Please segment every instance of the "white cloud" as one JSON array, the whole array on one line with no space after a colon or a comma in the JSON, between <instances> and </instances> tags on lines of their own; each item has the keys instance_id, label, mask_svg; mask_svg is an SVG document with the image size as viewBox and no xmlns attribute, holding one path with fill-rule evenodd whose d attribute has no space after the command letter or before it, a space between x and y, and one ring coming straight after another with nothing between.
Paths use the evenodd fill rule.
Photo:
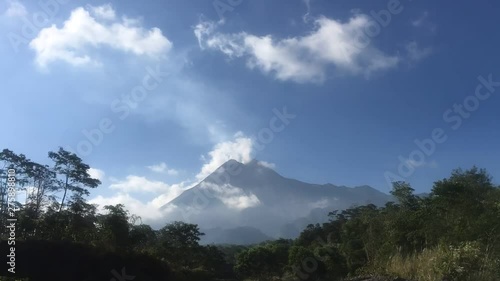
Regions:
<instances>
[{"instance_id":1,"label":"white cloud","mask_svg":"<svg viewBox=\"0 0 500 281\"><path fill-rule=\"evenodd\" d=\"M119 193L111 197L104 197L100 195L88 201L92 204L99 204L99 211L103 213L103 207L106 205L110 205L123 204L130 213L140 216L143 220L158 220L164 218L168 211L169 210L160 210L153 200L146 203L144 203L128 194L124 193Z\"/></svg>"},{"instance_id":2,"label":"white cloud","mask_svg":"<svg viewBox=\"0 0 500 281\"><path fill-rule=\"evenodd\" d=\"M132 175L128 175L125 180L119 181L114 183L110 185L110 188L113 189L119 190L123 192L147 192L152 193L167 192L170 190L170 186L164 182L158 181L151 181L144 177Z\"/></svg>"},{"instance_id":3,"label":"white cloud","mask_svg":"<svg viewBox=\"0 0 500 281\"><path fill-rule=\"evenodd\" d=\"M141 176L129 175L123 180L118 180L114 179L115 182L110 185L110 189L117 190L119 195L108 197L98 196L90 202L102 205L117 204L122 203L133 214L137 214L144 218L153 220L163 218L167 215L158 209L177 197L183 192L193 187L200 181L213 172L228 160L233 159L246 164L252 160L253 148L253 141L240 132L235 134L233 140L220 142L213 147L212 151L208 152L206 156L203 155L204 163L195 178L186 180L177 184L170 185L160 181L154 181ZM204 188L211 188L216 196L227 206L236 210L240 210L259 205L260 201L254 194L246 193L240 188L229 185L217 186L219 185L209 185ZM146 203L131 196L130 193L155 193L160 195L151 200ZM153 170L162 171L168 170L168 166L164 163L147 167ZM173 211L174 206L170 206L167 212ZM261 162L261 165L273 165L269 163Z\"/></svg>"},{"instance_id":4,"label":"white cloud","mask_svg":"<svg viewBox=\"0 0 500 281\"><path fill-rule=\"evenodd\" d=\"M170 185L160 181L153 181L141 176L129 175L123 180L117 181L109 186L109 188L114 190L118 190L120 194L124 194L131 198L132 198L129 193L152 193L161 194L153 199L150 203L158 208L159 208L179 196L183 192L193 186L187 181L181 182L177 184Z\"/></svg>"},{"instance_id":5,"label":"white cloud","mask_svg":"<svg viewBox=\"0 0 500 281\"><path fill-rule=\"evenodd\" d=\"M96 6L98 7L90 6L89 6L92 13L93 14L97 17L103 19L109 20L113 20L116 18L116 14L114 10L111 6L112 5L106 4L108 5Z\"/></svg>"},{"instance_id":6,"label":"white cloud","mask_svg":"<svg viewBox=\"0 0 500 281\"><path fill-rule=\"evenodd\" d=\"M90 12L84 8L80 7L72 11L69 19L64 22L63 26L59 28L55 25L41 30L37 37L30 42L30 47L36 51L36 63L43 68L53 61L61 60L76 66L90 64L101 64L95 59L90 57L89 53L91 49L97 50L102 47L107 47L124 52L158 58L168 52L172 48L172 43L164 36L159 28L145 29L137 21L124 18L121 21L115 20L114 11L110 6L102 6L98 7L92 7ZM102 22L105 17L106 21Z\"/></svg>"},{"instance_id":7,"label":"white cloud","mask_svg":"<svg viewBox=\"0 0 500 281\"><path fill-rule=\"evenodd\" d=\"M310 204L310 208L324 208L328 207L331 203L330 202L327 198L323 198L318 201L314 202ZM333 200L338 200L337 198L333 198Z\"/></svg>"},{"instance_id":8,"label":"white cloud","mask_svg":"<svg viewBox=\"0 0 500 281\"><path fill-rule=\"evenodd\" d=\"M22 3L18 1L12 0L13 1L8 1L8 5L7 9L4 13L5 16L10 17L23 17L27 15L27 11L25 7Z\"/></svg>"},{"instance_id":9,"label":"white cloud","mask_svg":"<svg viewBox=\"0 0 500 281\"><path fill-rule=\"evenodd\" d=\"M157 164L158 165L147 166L147 168L154 172L159 173L165 173L169 175L175 176L179 174L179 171L178 171L174 169L169 169L165 162L164 164L164 162Z\"/></svg>"},{"instance_id":10,"label":"white cloud","mask_svg":"<svg viewBox=\"0 0 500 281\"><path fill-rule=\"evenodd\" d=\"M187 182L180 182L182 183L172 185L171 188L170 192L167 192L160 195L151 200L151 204L158 208L162 207L171 201L176 198L186 190L192 187L189 183L189 182L185 181Z\"/></svg>"},{"instance_id":11,"label":"white cloud","mask_svg":"<svg viewBox=\"0 0 500 281\"><path fill-rule=\"evenodd\" d=\"M418 61L423 59L427 57L432 54L433 51L431 47L421 48L419 47L416 41L412 41L406 45L406 49L408 54L408 58L413 61Z\"/></svg>"},{"instance_id":12,"label":"white cloud","mask_svg":"<svg viewBox=\"0 0 500 281\"><path fill-rule=\"evenodd\" d=\"M259 161L258 164L264 167L271 168L269 169L273 169L277 166L273 163L271 163L263 161Z\"/></svg>"},{"instance_id":13,"label":"white cloud","mask_svg":"<svg viewBox=\"0 0 500 281\"><path fill-rule=\"evenodd\" d=\"M240 133L235 135L235 139L231 141L227 141L219 143L214 146L213 150L209 152L207 157L204 156L202 157L206 160L200 171L196 177L197 180L202 180L205 178L226 162L231 159L244 163L248 163L252 160L253 142L250 138L246 137ZM210 159L206 159L208 157Z\"/></svg>"},{"instance_id":14,"label":"white cloud","mask_svg":"<svg viewBox=\"0 0 500 281\"><path fill-rule=\"evenodd\" d=\"M92 178L97 179L102 181L104 179L105 173L105 172L99 169L93 168L89 168L88 173Z\"/></svg>"},{"instance_id":15,"label":"white cloud","mask_svg":"<svg viewBox=\"0 0 500 281\"><path fill-rule=\"evenodd\" d=\"M203 48L204 42L206 38L210 36L214 32L218 25L214 22L206 21L198 23L193 30L198 40L199 45L202 50Z\"/></svg>"},{"instance_id":16,"label":"white cloud","mask_svg":"<svg viewBox=\"0 0 500 281\"><path fill-rule=\"evenodd\" d=\"M199 186L203 189L209 190L212 195L220 200L229 208L237 210L242 210L248 208L257 206L261 203L257 196L251 193L245 193L242 189L235 186L229 184L219 185L214 184L210 183L203 183Z\"/></svg>"},{"instance_id":17,"label":"white cloud","mask_svg":"<svg viewBox=\"0 0 500 281\"><path fill-rule=\"evenodd\" d=\"M321 17L315 21L315 27L308 35L276 40L272 35L258 36L244 32L233 34L225 34L216 31L220 24L208 22L202 22L194 27L194 33L203 49L210 49L217 50L232 58L246 57L248 68L256 68L267 74L273 75L279 80L291 80L297 82L319 82L324 81L328 67L333 66L337 71L349 73L355 75L369 75L374 71L395 67L400 61L399 57L387 55L371 45L364 45L360 41L360 36L371 23L369 17L365 15L355 15L346 22L337 21L325 17Z\"/></svg>"}]
</instances>

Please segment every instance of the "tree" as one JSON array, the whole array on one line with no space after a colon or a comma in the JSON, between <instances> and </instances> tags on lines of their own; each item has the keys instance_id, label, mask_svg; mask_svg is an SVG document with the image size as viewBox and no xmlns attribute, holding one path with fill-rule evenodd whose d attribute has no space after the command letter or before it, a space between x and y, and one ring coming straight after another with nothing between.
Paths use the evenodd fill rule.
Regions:
<instances>
[{"instance_id":1,"label":"tree","mask_svg":"<svg viewBox=\"0 0 500 281\"><path fill-rule=\"evenodd\" d=\"M148 225L144 224L138 225L131 225L130 227L129 238L130 244L133 249L138 252L153 252L154 245L157 243L157 236L155 231Z\"/></svg>"},{"instance_id":2,"label":"tree","mask_svg":"<svg viewBox=\"0 0 500 281\"><path fill-rule=\"evenodd\" d=\"M414 190L408 183L404 182L394 182L392 191L390 193L398 199L400 205L404 208L409 209L413 209L417 208L418 201L418 197L414 194Z\"/></svg>"},{"instance_id":3,"label":"tree","mask_svg":"<svg viewBox=\"0 0 500 281\"><path fill-rule=\"evenodd\" d=\"M490 211L495 208L498 189L492 182L491 176L483 169L473 168L466 170L458 169L454 170L449 178L435 182L430 197L433 214L439 222L438 228L444 240L449 243L456 243L476 240L477 239L490 239L492 226L498 226L498 218L492 217Z\"/></svg>"},{"instance_id":4,"label":"tree","mask_svg":"<svg viewBox=\"0 0 500 281\"><path fill-rule=\"evenodd\" d=\"M95 240L97 234L97 230L96 225L98 219L96 215L97 209L94 205L87 203L83 197L79 194L74 194L69 202L67 211L69 218L69 223L67 227L68 236L71 237L70 240L75 242L90 243Z\"/></svg>"},{"instance_id":5,"label":"tree","mask_svg":"<svg viewBox=\"0 0 500 281\"><path fill-rule=\"evenodd\" d=\"M278 277L279 271L277 267L277 263L271 250L267 247L260 246L256 246L244 251L237 255L237 261L235 266L235 270L237 274L243 277L252 278L259 280L270 280L274 277Z\"/></svg>"},{"instance_id":6,"label":"tree","mask_svg":"<svg viewBox=\"0 0 500 281\"><path fill-rule=\"evenodd\" d=\"M406 255L416 253L414 252L423 250L427 241L422 231L422 224L425 213L422 209L423 200L414 194L414 190L407 182L394 182L391 194L398 199L398 204L388 206L385 210L392 210L389 214L390 218L385 218L389 222L387 232L390 236L387 240L402 253Z\"/></svg>"},{"instance_id":7,"label":"tree","mask_svg":"<svg viewBox=\"0 0 500 281\"><path fill-rule=\"evenodd\" d=\"M205 234L200 231L198 225L175 221L175 222L168 224L159 230L159 239L164 243L169 245L169 247L180 248L193 248L199 246L200 237Z\"/></svg>"},{"instance_id":8,"label":"tree","mask_svg":"<svg viewBox=\"0 0 500 281\"><path fill-rule=\"evenodd\" d=\"M239 253L236 257L235 272L242 277L254 278L260 280L270 280L282 277L288 265L289 250L292 245L292 240L280 239L266 242L249 248Z\"/></svg>"},{"instance_id":9,"label":"tree","mask_svg":"<svg viewBox=\"0 0 500 281\"><path fill-rule=\"evenodd\" d=\"M108 246L113 250L117 250L126 251L128 247L130 241L129 240L130 236L129 235L130 228L128 211L125 210L123 204L118 204L113 206L109 205L104 206L104 209L109 213L98 216L98 225L99 231L101 238L101 242Z\"/></svg>"},{"instance_id":10,"label":"tree","mask_svg":"<svg viewBox=\"0 0 500 281\"><path fill-rule=\"evenodd\" d=\"M288 265L293 275L294 275L301 280L318 280L325 272L325 265L318 256L314 253L314 249L312 248L300 246L292 246L289 251L288 261Z\"/></svg>"},{"instance_id":11,"label":"tree","mask_svg":"<svg viewBox=\"0 0 500 281\"><path fill-rule=\"evenodd\" d=\"M12 182L8 181L11 177L9 171L15 171L15 183L14 189L16 192L20 190L25 190L24 186L29 182L26 176L26 170L28 165L29 159L28 160L24 154L17 154L12 151L4 148L0 153L0 162L4 162L0 166L0 219L5 226L7 217L9 205L16 206L16 209L20 208L21 204L11 196L9 196L9 186Z\"/></svg>"},{"instance_id":12,"label":"tree","mask_svg":"<svg viewBox=\"0 0 500 281\"><path fill-rule=\"evenodd\" d=\"M160 244L159 255L161 256L170 262L180 267L190 267L197 261L193 261L192 257L199 255L201 248L199 244L200 238L204 233L200 232L198 225L185 223L184 222L176 221L165 226L158 231L158 239Z\"/></svg>"},{"instance_id":13,"label":"tree","mask_svg":"<svg viewBox=\"0 0 500 281\"><path fill-rule=\"evenodd\" d=\"M208 272L210 276L222 278L227 279L225 278L231 277L231 268L225 259L224 253L217 247L212 245L203 246L200 252L200 264L203 269Z\"/></svg>"},{"instance_id":14,"label":"tree","mask_svg":"<svg viewBox=\"0 0 500 281\"><path fill-rule=\"evenodd\" d=\"M303 246L309 246L313 244L318 242L323 236L323 228L319 225L321 224L309 224L300 234L298 238L297 237L296 245Z\"/></svg>"},{"instance_id":15,"label":"tree","mask_svg":"<svg viewBox=\"0 0 500 281\"><path fill-rule=\"evenodd\" d=\"M28 177L32 179L32 183L33 190L28 194L27 198L31 206L34 210L35 220L39 218L40 214L40 210L43 205L49 202L51 198L49 193L56 191L57 187L55 186L56 180L56 173L50 169L48 165L43 165L30 161L27 168L26 172Z\"/></svg>"},{"instance_id":16,"label":"tree","mask_svg":"<svg viewBox=\"0 0 500 281\"><path fill-rule=\"evenodd\" d=\"M62 210L68 190L81 195L89 195L87 188L95 188L102 183L97 179L92 179L88 172L90 167L86 164L76 154L66 151L61 146L57 152L49 152L49 158L53 160L54 164L54 169L61 178L59 182L59 186L64 192L59 209L59 213Z\"/></svg>"}]
</instances>

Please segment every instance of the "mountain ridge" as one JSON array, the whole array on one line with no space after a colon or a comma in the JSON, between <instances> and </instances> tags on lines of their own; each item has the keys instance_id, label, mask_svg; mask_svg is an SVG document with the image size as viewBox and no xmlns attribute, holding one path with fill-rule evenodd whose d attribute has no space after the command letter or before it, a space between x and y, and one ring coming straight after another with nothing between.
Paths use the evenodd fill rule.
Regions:
<instances>
[{"instance_id":1,"label":"mountain ridge","mask_svg":"<svg viewBox=\"0 0 500 281\"><path fill-rule=\"evenodd\" d=\"M232 159L227 161L200 182L163 206L162 209L174 210L167 216L171 220L180 220L197 224L203 229L212 229L219 228L229 230L248 227L261 231L263 235L276 238L294 238L299 228L307 226L306 222L315 223L327 220L327 215L330 211L346 209L354 205L370 204L381 205L394 200L391 196L367 185L354 187L338 186L330 183L324 184L313 184L285 177L255 159L245 164Z\"/></svg>"}]
</instances>

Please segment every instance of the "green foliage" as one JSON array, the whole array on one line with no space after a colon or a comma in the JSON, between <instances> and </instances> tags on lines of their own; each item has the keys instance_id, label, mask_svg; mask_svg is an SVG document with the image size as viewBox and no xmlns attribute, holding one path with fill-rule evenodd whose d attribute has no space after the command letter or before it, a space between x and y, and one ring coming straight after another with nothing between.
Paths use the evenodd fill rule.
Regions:
<instances>
[{"instance_id":1,"label":"green foliage","mask_svg":"<svg viewBox=\"0 0 500 281\"><path fill-rule=\"evenodd\" d=\"M264 244L255 246L243 251L237 255L235 269L236 273L241 277L250 278L254 278L258 280L270 280L281 277L285 271L286 267L288 263L289 251L291 244L289 240L281 239L276 241L264 243Z\"/></svg>"},{"instance_id":2,"label":"green foliage","mask_svg":"<svg viewBox=\"0 0 500 281\"><path fill-rule=\"evenodd\" d=\"M156 245L158 240L156 232L148 225L144 224L138 225L131 225L129 235L129 242L134 251L141 252L152 253L151 250L155 244Z\"/></svg>"},{"instance_id":3,"label":"green foliage","mask_svg":"<svg viewBox=\"0 0 500 281\"><path fill-rule=\"evenodd\" d=\"M6 149L0 152L0 195L1 207L0 219L5 220L9 214L5 213L7 201L7 169L16 169L17 190L26 192L26 202L13 202L19 209L16 214L17 220L16 231L18 240L31 240L64 241L95 246L102 251L110 253L129 254L144 253L160 263L172 265L178 276L183 276L192 281L222 278L228 279L233 278L232 267L224 253L214 246L202 246L198 244L202 234L197 225L180 222L171 223L156 231L144 224L135 225L141 219L134 215L130 215L123 205L104 206L104 212L99 214L96 205L89 204L85 197L89 194L88 189L97 187L100 183L98 179L92 179L88 173L89 165L85 164L77 155L60 148L57 152L49 152L49 157L54 163L52 167L35 163L22 154L18 154ZM6 239L5 232L2 232L2 239ZM24 187L30 186L29 190Z\"/></svg>"},{"instance_id":4,"label":"green foliage","mask_svg":"<svg viewBox=\"0 0 500 281\"><path fill-rule=\"evenodd\" d=\"M169 261L176 268L184 270L188 268L196 268L196 266L200 266L200 260L203 256L203 249L199 244L200 237L203 235L196 224L192 224L176 221L165 226L157 232L158 242L156 252L159 257Z\"/></svg>"},{"instance_id":5,"label":"green foliage","mask_svg":"<svg viewBox=\"0 0 500 281\"><path fill-rule=\"evenodd\" d=\"M326 223L308 225L295 240L280 239L252 246L220 245L203 246L199 244L202 233L197 225L180 222L172 222L155 231L136 216L128 213L123 205L104 206L104 213L97 213L97 206L87 203L88 189L97 187L100 183L97 179L92 179L88 173L89 166L75 155L61 148L58 152L50 152L49 157L54 163L53 167L36 163L22 154L18 154L6 149L0 152L0 202L2 206L0 217L3 221L8 217L5 211L7 186L6 171L10 168L15 169L19 190L25 191L27 196L26 202L14 202L19 209L17 213L17 239L22 240L62 240L95 246L108 252L141 253L149 255L158 263L167 264L174 270L174 280L201 280L234 279L236 273L240 279L267 280L342 280L347 276L355 276L361 274L377 274L423 281L440 281L444 278L455 281L483 281L500 280L500 188L494 184L485 170L474 167L468 170L454 170L449 178L435 182L430 193L423 198L416 196L409 183L395 182L391 193L397 200L382 206L371 205L357 206L344 210L332 210Z\"/></svg>"},{"instance_id":6,"label":"green foliage","mask_svg":"<svg viewBox=\"0 0 500 281\"><path fill-rule=\"evenodd\" d=\"M130 225L128 224L129 216L128 211L124 210L124 205L120 204L114 206L108 205L103 208L109 213L97 216L97 222L99 235L104 243L100 245L109 249L114 250L126 251L130 243L129 238Z\"/></svg>"},{"instance_id":7,"label":"green foliage","mask_svg":"<svg viewBox=\"0 0 500 281\"><path fill-rule=\"evenodd\" d=\"M59 186L64 192L59 209L60 212L64 205L65 200L68 191L74 192L78 195L89 195L87 188L95 188L102 183L97 179L92 179L88 173L90 167L86 164L76 154L66 151L61 146L57 152L49 152L48 155L50 159L54 162L54 170L60 178L57 181Z\"/></svg>"},{"instance_id":8,"label":"green foliage","mask_svg":"<svg viewBox=\"0 0 500 281\"><path fill-rule=\"evenodd\" d=\"M158 231L160 241L165 244L166 247L181 248L191 248L198 247L199 245L200 236L204 235L204 233L201 233L197 225L193 224L184 223L184 222L177 221L172 223L165 226Z\"/></svg>"},{"instance_id":9,"label":"green foliage","mask_svg":"<svg viewBox=\"0 0 500 281\"><path fill-rule=\"evenodd\" d=\"M485 171L474 167L469 170L455 170L449 178L436 182L429 197L421 198L414 195L414 191L408 183L396 182L392 193L397 200L382 207L371 205L354 207L349 209L330 213L330 221L321 225L310 225L303 231L290 251L289 259L290 271L301 279L318 278L328 278L333 281L340 275L356 275L362 273L384 274L418 280L440 280L445 277L457 280L498 280L498 261L500 254L500 189L492 183L491 178ZM330 249L330 255L326 260L321 249ZM314 272L306 272L306 262ZM314 266L311 257L316 259Z\"/></svg>"}]
</instances>

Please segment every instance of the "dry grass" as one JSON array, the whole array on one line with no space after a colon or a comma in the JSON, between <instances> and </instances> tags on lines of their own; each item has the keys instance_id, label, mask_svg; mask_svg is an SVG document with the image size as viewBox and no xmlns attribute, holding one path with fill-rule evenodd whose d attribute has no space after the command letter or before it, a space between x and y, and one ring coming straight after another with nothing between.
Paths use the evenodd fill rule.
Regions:
<instances>
[{"instance_id":1,"label":"dry grass","mask_svg":"<svg viewBox=\"0 0 500 281\"><path fill-rule=\"evenodd\" d=\"M481 251L477 244L473 243L467 243L457 247L439 247L432 249L427 249L417 254L405 257L400 254L394 255L385 262L377 265L372 269L376 273L418 281L442 281L444 277L448 277L450 281L495 281L500 280L500 263L498 259L493 259L488 255Z\"/></svg>"}]
</instances>

